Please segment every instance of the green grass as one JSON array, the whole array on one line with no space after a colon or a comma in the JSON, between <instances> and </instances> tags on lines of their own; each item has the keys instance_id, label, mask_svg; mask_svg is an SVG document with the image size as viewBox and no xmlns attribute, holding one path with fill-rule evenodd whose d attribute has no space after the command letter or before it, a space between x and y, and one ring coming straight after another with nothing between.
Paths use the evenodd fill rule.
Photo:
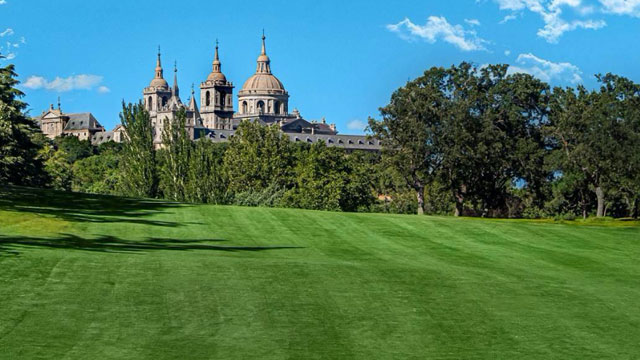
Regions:
<instances>
[{"instance_id":1,"label":"green grass","mask_svg":"<svg viewBox=\"0 0 640 360\"><path fill-rule=\"evenodd\" d=\"M600 226L608 223L581 226L530 221L504 221L370 214L348 214L280 209L198 206L61 193L27 189L0 189L0 359L635 359L640 358L640 229L636 226Z\"/></svg>"}]
</instances>

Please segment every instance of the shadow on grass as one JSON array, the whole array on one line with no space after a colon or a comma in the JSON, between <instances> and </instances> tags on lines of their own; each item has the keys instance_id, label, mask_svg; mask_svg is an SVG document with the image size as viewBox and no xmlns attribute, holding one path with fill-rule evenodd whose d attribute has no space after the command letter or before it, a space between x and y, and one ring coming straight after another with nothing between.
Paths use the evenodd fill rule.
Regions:
<instances>
[{"instance_id":1,"label":"shadow on grass","mask_svg":"<svg viewBox=\"0 0 640 360\"><path fill-rule=\"evenodd\" d=\"M136 199L99 195L84 194L20 187L0 187L0 210L5 210L41 214L60 218L64 220L77 222L112 223L128 223L168 227L175 227L189 225L199 225L202 223L158 221L144 218L152 215L176 208L190 206L184 204L144 199Z\"/></svg>"},{"instance_id":2,"label":"shadow on grass","mask_svg":"<svg viewBox=\"0 0 640 360\"><path fill-rule=\"evenodd\" d=\"M227 241L220 239L180 240L161 238L150 238L145 240L133 241L121 239L111 236L102 236L95 238L85 238L70 234L64 234L54 238L40 238L21 236L0 236L0 254L4 253L18 255L18 249L22 247L57 249L64 249L111 253L124 253L147 252L164 250L169 251L196 251L253 252L303 248L294 246L234 246L212 245L210 243Z\"/></svg>"}]
</instances>

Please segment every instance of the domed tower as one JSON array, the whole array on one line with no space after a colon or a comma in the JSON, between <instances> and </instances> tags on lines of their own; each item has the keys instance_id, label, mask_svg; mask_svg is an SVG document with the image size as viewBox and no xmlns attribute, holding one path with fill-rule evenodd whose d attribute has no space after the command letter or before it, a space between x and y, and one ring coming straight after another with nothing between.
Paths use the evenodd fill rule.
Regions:
<instances>
[{"instance_id":1,"label":"domed tower","mask_svg":"<svg viewBox=\"0 0 640 360\"><path fill-rule=\"evenodd\" d=\"M150 83L150 85L143 90L144 103L149 113L153 116L166 105L171 97L172 93L167 82L163 77L163 69L161 63L161 58L160 47L158 47L157 62L155 70L155 76Z\"/></svg>"},{"instance_id":2,"label":"domed tower","mask_svg":"<svg viewBox=\"0 0 640 360\"><path fill-rule=\"evenodd\" d=\"M233 84L227 80L225 76L221 71L221 63L219 57L219 51L218 42L216 41L214 60L212 64L212 71L204 82L200 84L201 94L201 109L200 113L205 127L212 129L232 129L232 121L234 109L233 106Z\"/></svg>"},{"instance_id":3,"label":"domed tower","mask_svg":"<svg viewBox=\"0 0 640 360\"><path fill-rule=\"evenodd\" d=\"M257 60L257 66L256 73L247 80L238 95L239 102L236 117L240 119L249 118L259 118L263 121L269 123L276 122L287 117L288 113L288 102L289 96L280 80L272 74L270 66L270 59L266 53L265 37L263 33L262 40L262 50L260 55Z\"/></svg>"}]
</instances>

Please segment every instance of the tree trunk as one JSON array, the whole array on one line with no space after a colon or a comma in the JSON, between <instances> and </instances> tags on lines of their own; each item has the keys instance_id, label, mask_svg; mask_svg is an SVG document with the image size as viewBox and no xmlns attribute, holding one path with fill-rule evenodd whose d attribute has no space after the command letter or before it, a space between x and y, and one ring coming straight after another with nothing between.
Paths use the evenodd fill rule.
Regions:
<instances>
[{"instance_id":1,"label":"tree trunk","mask_svg":"<svg viewBox=\"0 0 640 360\"><path fill-rule=\"evenodd\" d=\"M418 208L417 211L418 215L423 215L424 213L424 187L420 187L416 192L418 204Z\"/></svg>"},{"instance_id":2,"label":"tree trunk","mask_svg":"<svg viewBox=\"0 0 640 360\"><path fill-rule=\"evenodd\" d=\"M595 188L595 192L597 197L597 217L604 217L605 205L605 198L604 193L601 187L599 186Z\"/></svg>"},{"instance_id":3,"label":"tree trunk","mask_svg":"<svg viewBox=\"0 0 640 360\"><path fill-rule=\"evenodd\" d=\"M631 217L634 219L638 219L638 209L639 203L638 198L635 198L633 202L633 206L631 212Z\"/></svg>"},{"instance_id":4,"label":"tree trunk","mask_svg":"<svg viewBox=\"0 0 640 360\"><path fill-rule=\"evenodd\" d=\"M464 196L459 192L458 191L455 195L455 210L454 215L455 217L459 217L463 215L464 205Z\"/></svg>"}]
</instances>

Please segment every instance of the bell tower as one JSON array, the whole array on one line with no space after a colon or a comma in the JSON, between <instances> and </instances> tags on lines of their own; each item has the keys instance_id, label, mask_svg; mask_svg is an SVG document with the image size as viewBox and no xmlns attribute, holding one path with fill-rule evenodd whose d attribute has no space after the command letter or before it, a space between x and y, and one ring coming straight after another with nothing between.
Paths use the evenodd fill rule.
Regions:
<instances>
[{"instance_id":1,"label":"bell tower","mask_svg":"<svg viewBox=\"0 0 640 360\"><path fill-rule=\"evenodd\" d=\"M143 96L145 107L152 117L156 115L158 111L161 111L167 103L171 97L172 93L167 82L163 77L163 69L161 63L161 58L160 47L158 47L157 61L155 71L155 75L148 87L144 88L143 92Z\"/></svg>"},{"instance_id":2,"label":"bell tower","mask_svg":"<svg viewBox=\"0 0 640 360\"><path fill-rule=\"evenodd\" d=\"M200 84L201 94L201 108L200 112L204 127L211 129L233 129L233 124L232 120L234 111L233 104L233 84L227 80L225 76L221 71L221 63L219 57L219 48L218 41L216 41L214 60L212 64L212 71L204 82Z\"/></svg>"}]
</instances>

